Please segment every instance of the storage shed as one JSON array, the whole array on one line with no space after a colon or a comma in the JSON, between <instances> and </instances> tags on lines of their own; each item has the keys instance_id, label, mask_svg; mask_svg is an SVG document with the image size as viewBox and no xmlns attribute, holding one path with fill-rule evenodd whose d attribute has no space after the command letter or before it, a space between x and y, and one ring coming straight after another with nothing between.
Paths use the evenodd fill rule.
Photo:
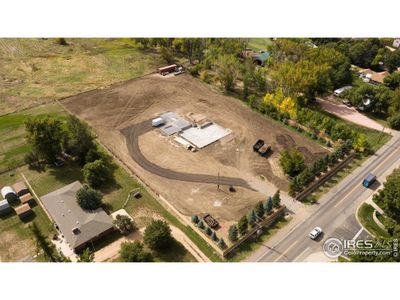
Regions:
<instances>
[{"instance_id":1,"label":"storage shed","mask_svg":"<svg viewBox=\"0 0 400 300\"><path fill-rule=\"evenodd\" d=\"M1 189L1 193L2 197L8 201L9 202L17 201L18 197L14 190L9 186L6 186Z\"/></svg>"},{"instance_id":2,"label":"storage shed","mask_svg":"<svg viewBox=\"0 0 400 300\"><path fill-rule=\"evenodd\" d=\"M19 206L16 208L15 209L16 214L22 219L28 217L32 212L31 208L30 208L29 204L22 204L24 205Z\"/></svg>"},{"instance_id":3,"label":"storage shed","mask_svg":"<svg viewBox=\"0 0 400 300\"><path fill-rule=\"evenodd\" d=\"M1 200L0 203L0 215L7 214L11 209L9 204L7 200Z\"/></svg>"},{"instance_id":4,"label":"storage shed","mask_svg":"<svg viewBox=\"0 0 400 300\"><path fill-rule=\"evenodd\" d=\"M25 194L29 193L29 190L26 185L23 181L18 181L20 182L15 183L12 187L16 193L19 197Z\"/></svg>"},{"instance_id":5,"label":"storage shed","mask_svg":"<svg viewBox=\"0 0 400 300\"><path fill-rule=\"evenodd\" d=\"M20 195L20 200L21 204L29 204L31 206L35 203L34 199L30 193L26 193L28 194L25 194L21 196Z\"/></svg>"}]
</instances>

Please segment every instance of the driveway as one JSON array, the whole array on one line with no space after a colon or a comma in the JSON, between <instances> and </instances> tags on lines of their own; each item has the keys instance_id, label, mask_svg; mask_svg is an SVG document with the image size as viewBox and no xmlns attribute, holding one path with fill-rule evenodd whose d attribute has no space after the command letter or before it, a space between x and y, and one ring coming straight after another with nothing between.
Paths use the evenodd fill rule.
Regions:
<instances>
[{"instance_id":1,"label":"driveway","mask_svg":"<svg viewBox=\"0 0 400 300\"><path fill-rule=\"evenodd\" d=\"M318 98L317 101L324 110L337 116L341 118L362 126L380 131L384 130L384 132L390 133L393 131L388 128L385 128L380 124L357 111L354 107L349 107L335 100L333 96L331 96L324 99Z\"/></svg>"}]
</instances>

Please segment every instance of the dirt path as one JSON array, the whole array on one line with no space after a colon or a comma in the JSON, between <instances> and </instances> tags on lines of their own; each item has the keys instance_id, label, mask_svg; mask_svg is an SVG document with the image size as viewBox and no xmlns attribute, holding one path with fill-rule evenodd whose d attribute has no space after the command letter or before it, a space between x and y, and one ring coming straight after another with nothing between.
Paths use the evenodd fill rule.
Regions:
<instances>
[{"instance_id":1,"label":"dirt path","mask_svg":"<svg viewBox=\"0 0 400 300\"><path fill-rule=\"evenodd\" d=\"M253 188L244 180L240 178L199 174L187 173L179 172L161 167L147 160L140 150L138 138L141 135L151 130L152 128L150 119L127 128L121 130L127 139L127 144L129 152L133 159L144 169L154 174L170 179L184 181L203 183L238 186L253 190Z\"/></svg>"},{"instance_id":2,"label":"dirt path","mask_svg":"<svg viewBox=\"0 0 400 300\"><path fill-rule=\"evenodd\" d=\"M211 262L211 260L201 252L198 248L181 230L176 227L170 225L171 229L171 233L173 237L183 245L186 249L188 251L193 255L198 262Z\"/></svg>"},{"instance_id":3,"label":"dirt path","mask_svg":"<svg viewBox=\"0 0 400 300\"><path fill-rule=\"evenodd\" d=\"M321 106L325 110L341 118L362 126L381 131L383 130L383 126L377 122L371 119L357 111L354 107L349 107L332 99L322 99L320 98L316 100ZM391 133L391 129L385 128L384 131Z\"/></svg>"}]
</instances>

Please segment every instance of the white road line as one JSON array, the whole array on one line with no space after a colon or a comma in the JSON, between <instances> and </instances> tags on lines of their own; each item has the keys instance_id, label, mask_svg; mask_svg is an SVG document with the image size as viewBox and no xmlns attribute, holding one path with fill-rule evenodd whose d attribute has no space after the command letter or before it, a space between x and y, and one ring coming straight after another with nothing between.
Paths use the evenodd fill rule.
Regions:
<instances>
[{"instance_id":1,"label":"white road line","mask_svg":"<svg viewBox=\"0 0 400 300\"><path fill-rule=\"evenodd\" d=\"M300 254L292 261L296 262L298 258L299 258L307 251L311 249L312 248L308 247L303 251L300 253L302 254Z\"/></svg>"},{"instance_id":2,"label":"white road line","mask_svg":"<svg viewBox=\"0 0 400 300\"><path fill-rule=\"evenodd\" d=\"M298 240L296 241L290 246L276 259L273 261L275 262L277 261L282 257L292 248L298 243Z\"/></svg>"},{"instance_id":3,"label":"white road line","mask_svg":"<svg viewBox=\"0 0 400 300\"><path fill-rule=\"evenodd\" d=\"M362 227L356 234L353 238L352 241L355 241L362 232L364 230Z\"/></svg>"}]
</instances>

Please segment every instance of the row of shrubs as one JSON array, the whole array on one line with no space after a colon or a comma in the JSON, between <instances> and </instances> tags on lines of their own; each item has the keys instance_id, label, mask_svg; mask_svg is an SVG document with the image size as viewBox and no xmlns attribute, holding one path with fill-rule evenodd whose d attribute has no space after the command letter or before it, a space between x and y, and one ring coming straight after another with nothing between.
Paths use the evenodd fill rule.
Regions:
<instances>
[{"instance_id":1,"label":"row of shrubs","mask_svg":"<svg viewBox=\"0 0 400 300\"><path fill-rule=\"evenodd\" d=\"M225 242L223 238L219 238L214 230L207 226L205 226L203 220L200 219L197 215L193 215L191 219L192 223L196 224L196 226L200 229L215 242L216 242L219 248L223 250L224 249L227 247Z\"/></svg>"},{"instance_id":2,"label":"row of shrubs","mask_svg":"<svg viewBox=\"0 0 400 300\"><path fill-rule=\"evenodd\" d=\"M324 156L324 157L317 160L309 167L306 166L304 170L299 174L297 176L293 177L289 184L289 194L294 197L296 193L300 192L313 181L323 172L327 170L328 166L332 166L336 164L339 160L345 157L352 149L353 145L351 140L348 140L342 144L338 147L331 153Z\"/></svg>"}]
</instances>

